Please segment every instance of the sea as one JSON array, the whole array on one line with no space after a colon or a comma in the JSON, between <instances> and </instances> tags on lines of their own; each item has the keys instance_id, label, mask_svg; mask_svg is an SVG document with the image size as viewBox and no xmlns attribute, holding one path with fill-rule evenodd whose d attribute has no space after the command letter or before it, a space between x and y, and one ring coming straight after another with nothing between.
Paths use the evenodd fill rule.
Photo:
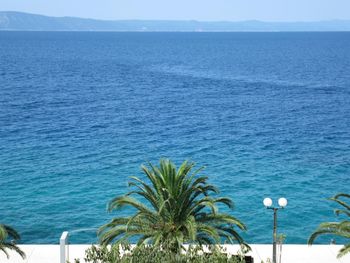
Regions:
<instances>
[{"instance_id":1,"label":"sea","mask_svg":"<svg viewBox=\"0 0 350 263\"><path fill-rule=\"evenodd\" d=\"M235 205L233 210L220 208L222 212L229 213L244 222L248 229L243 235L248 243L272 243L273 212L265 208L262 201L266 197L271 197L276 207L279 197L288 198L288 206L278 211L278 233L286 236L286 243L305 244L308 238L321 222L343 220L332 212L337 206L327 199L340 192L350 193L350 32L336 32L207 33L85 32L0 32L0 222L14 226L22 236L21 243L57 244L62 231L70 231L70 243L97 243L96 229L115 217L133 213L128 209L108 213L106 207L110 200L131 190L127 184L131 175L145 178L140 169L141 165L150 162L156 165L161 158L169 158L178 166L186 159L195 162L197 167L205 166L203 174L209 177L209 182L220 188L220 196L230 197ZM327 245L332 236L324 236L316 241Z\"/></svg>"}]
</instances>

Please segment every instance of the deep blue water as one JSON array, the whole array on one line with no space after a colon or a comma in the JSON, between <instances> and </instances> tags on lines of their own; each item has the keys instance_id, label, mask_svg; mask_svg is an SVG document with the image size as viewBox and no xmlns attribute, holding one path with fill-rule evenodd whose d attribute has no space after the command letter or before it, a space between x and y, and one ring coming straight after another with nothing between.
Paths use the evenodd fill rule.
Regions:
<instances>
[{"instance_id":1,"label":"deep blue water","mask_svg":"<svg viewBox=\"0 0 350 263\"><path fill-rule=\"evenodd\" d=\"M0 221L18 228L24 243L57 243L62 230L79 230L72 234L72 242L89 243L97 241L93 230L113 217L106 212L106 204L112 197L125 193L129 175L142 175L139 170L141 164L149 160L156 163L162 157L170 158L179 164L186 159L194 160L199 166L205 165L211 182L219 187L224 195L231 197L237 206L231 213L245 222L249 228L246 237L249 242L271 243L272 213L263 207L262 199L268 195L275 200L284 195L289 201L287 208L279 213L279 230L287 235L287 243L303 243L321 221L334 221L333 206L326 198L340 192L350 192L350 33L48 33L0 32ZM330 238L323 238L321 242L329 242Z\"/></svg>"}]
</instances>

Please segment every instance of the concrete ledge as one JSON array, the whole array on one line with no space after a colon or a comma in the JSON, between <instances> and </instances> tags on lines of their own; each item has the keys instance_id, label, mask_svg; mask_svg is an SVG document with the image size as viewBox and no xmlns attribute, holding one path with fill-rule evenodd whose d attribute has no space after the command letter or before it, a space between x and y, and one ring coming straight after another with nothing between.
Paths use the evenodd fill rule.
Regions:
<instances>
[{"instance_id":1,"label":"concrete ledge","mask_svg":"<svg viewBox=\"0 0 350 263\"><path fill-rule=\"evenodd\" d=\"M282 252L282 263L350 263L350 254L340 259L336 259L337 252L343 245L315 245L311 246L303 245L288 245L283 245ZM59 263L60 248L59 245L20 245L19 247L26 253L27 257L24 261L20 256L15 253L11 252L9 261L4 254L0 251L0 263ZM263 260L265 263L267 258L271 259L272 245L251 244L252 250L248 255L254 256L254 262L259 263ZM81 263L84 263L83 257L84 259L85 250L92 245L69 245L69 260L73 263L75 258L81 259ZM236 254L239 249L239 245L225 245L225 247L229 253Z\"/></svg>"}]
</instances>

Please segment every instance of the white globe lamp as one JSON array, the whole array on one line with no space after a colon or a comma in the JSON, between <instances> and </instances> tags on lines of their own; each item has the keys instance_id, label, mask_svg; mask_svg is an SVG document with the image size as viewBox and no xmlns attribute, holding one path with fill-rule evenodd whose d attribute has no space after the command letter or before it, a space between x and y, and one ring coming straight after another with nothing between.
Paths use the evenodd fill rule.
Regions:
<instances>
[{"instance_id":1,"label":"white globe lamp","mask_svg":"<svg viewBox=\"0 0 350 263\"><path fill-rule=\"evenodd\" d=\"M272 199L270 198L265 198L263 201L263 203L265 207L269 207L272 206Z\"/></svg>"},{"instance_id":2,"label":"white globe lamp","mask_svg":"<svg viewBox=\"0 0 350 263\"><path fill-rule=\"evenodd\" d=\"M282 197L283 198L279 198L278 202L279 206L283 208L287 206L288 202L287 199Z\"/></svg>"}]
</instances>

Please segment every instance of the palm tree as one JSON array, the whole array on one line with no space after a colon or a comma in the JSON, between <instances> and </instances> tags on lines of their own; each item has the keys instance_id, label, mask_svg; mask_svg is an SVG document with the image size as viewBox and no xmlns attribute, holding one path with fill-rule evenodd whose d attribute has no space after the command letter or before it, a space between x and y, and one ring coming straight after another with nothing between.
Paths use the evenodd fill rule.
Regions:
<instances>
[{"instance_id":1,"label":"palm tree","mask_svg":"<svg viewBox=\"0 0 350 263\"><path fill-rule=\"evenodd\" d=\"M181 248L183 243L198 244L215 244L223 241L231 243L235 241L244 246L249 247L235 229L237 227L242 230L246 230L246 226L238 219L226 213L219 213L218 204L233 208L233 202L228 198L211 196L219 193L217 188L207 183L207 177L198 175L204 167L194 170L194 164L186 161L178 168L169 160L161 160L158 168L149 163L149 167L144 166L140 167L150 183L148 184L144 181L136 177L132 177L129 186L135 188L125 195L114 198L109 204L108 209L110 211L126 207L134 208L135 212L133 216L118 217L99 228L100 243L104 245L114 242L120 243L131 240L137 240L137 245L150 244L158 245L168 248L177 253Z\"/></svg>"},{"instance_id":2,"label":"palm tree","mask_svg":"<svg viewBox=\"0 0 350 263\"><path fill-rule=\"evenodd\" d=\"M329 234L345 238L350 240L350 221L349 221L350 217L350 205L345 202L340 198L350 198L350 194L340 193L329 199L341 205L344 209L337 209L333 212L338 216L341 214L346 215L349 219L339 222L327 222L321 223L315 231L310 237L307 244L311 245L319 235ZM337 256L339 258L350 252L350 243L343 246L340 250Z\"/></svg>"},{"instance_id":3,"label":"palm tree","mask_svg":"<svg viewBox=\"0 0 350 263\"><path fill-rule=\"evenodd\" d=\"M9 226L8 225L0 224L0 250L4 252L9 259L9 255L7 249L12 250L13 250L19 254L24 260L25 258L25 254L15 243L16 240L17 242L20 238L20 235L18 234L16 230Z\"/></svg>"}]
</instances>

